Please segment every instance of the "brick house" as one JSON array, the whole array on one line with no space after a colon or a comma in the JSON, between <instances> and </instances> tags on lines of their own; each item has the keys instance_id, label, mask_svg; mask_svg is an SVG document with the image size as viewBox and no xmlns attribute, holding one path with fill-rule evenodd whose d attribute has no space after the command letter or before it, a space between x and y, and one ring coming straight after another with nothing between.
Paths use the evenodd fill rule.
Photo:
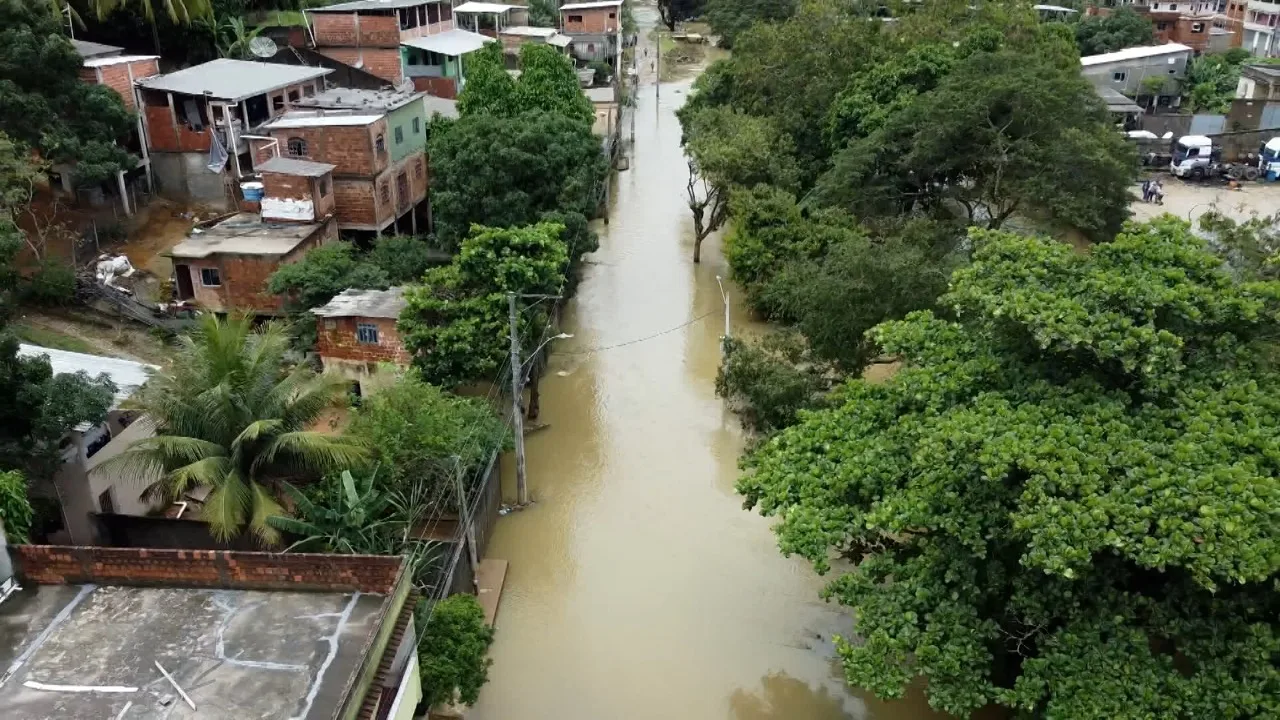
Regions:
<instances>
[{"instance_id":1,"label":"brick house","mask_svg":"<svg viewBox=\"0 0 1280 720\"><path fill-rule=\"evenodd\" d=\"M332 175L334 165L284 158L271 158L259 164L264 192L261 215L242 213L189 237L168 251L174 262L175 288L178 300L192 300L203 308L216 312L245 311L260 315L278 315L284 311L282 298L267 292L267 281L280 265L298 261L311 249L338 239L337 224L333 216L336 201Z\"/></svg>"},{"instance_id":2,"label":"brick house","mask_svg":"<svg viewBox=\"0 0 1280 720\"><path fill-rule=\"evenodd\" d=\"M522 26L511 26L498 31L498 38L503 46L504 53L514 56L518 56L521 46L528 43L545 44L552 45L569 55L569 47L573 41L568 36L561 34L557 29L553 28ZM509 62L508 67L515 67Z\"/></svg>"},{"instance_id":3,"label":"brick house","mask_svg":"<svg viewBox=\"0 0 1280 720\"><path fill-rule=\"evenodd\" d=\"M120 97L127 110L136 113L138 108L134 85L137 80L158 74L158 57L151 55L125 55L122 48L87 41L73 40L70 42L84 60L78 76L84 83L107 86ZM128 173L122 171L117 174L117 190L122 207L126 215L132 215L134 208L130 207L126 178L127 174L139 177L145 175L150 185L151 175L149 152L140 115L135 121L134 132L121 142L125 149L139 159L138 166ZM73 168L60 168L66 192L72 191Z\"/></svg>"},{"instance_id":4,"label":"brick house","mask_svg":"<svg viewBox=\"0 0 1280 720\"><path fill-rule=\"evenodd\" d=\"M404 307L403 288L396 287L385 290L344 290L326 305L310 310L318 318L317 349L325 371L336 373L352 381L354 390L361 396L388 382L394 382L396 373L379 372L385 364L405 369L412 359L404 347L396 326L397 320Z\"/></svg>"},{"instance_id":5,"label":"brick house","mask_svg":"<svg viewBox=\"0 0 1280 720\"><path fill-rule=\"evenodd\" d=\"M316 48L318 52L339 62L367 71L398 87L406 76L404 57L400 46L407 41L446 32L455 28L452 3L439 0L356 0L305 10L314 34Z\"/></svg>"},{"instance_id":6,"label":"brick house","mask_svg":"<svg viewBox=\"0 0 1280 720\"><path fill-rule=\"evenodd\" d=\"M1085 8L1086 15L1107 16L1117 8L1126 7L1146 16L1153 24L1155 38L1158 43L1174 43L1189 46L1197 56L1207 52L1222 52L1235 47L1250 46L1251 34L1246 28L1245 8L1264 4L1257 0L1245 1L1228 0L1224 3L1214 0L1107 0Z\"/></svg>"},{"instance_id":7,"label":"brick house","mask_svg":"<svg viewBox=\"0 0 1280 720\"><path fill-rule=\"evenodd\" d=\"M424 211L428 182L425 147L426 115L421 93L375 92L342 89L325 93L333 98L313 101L334 109L293 110L261 129L273 141L253 140L255 156L264 159L276 153L283 157L306 159L333 165L337 226L342 230L380 234L387 231L417 233L419 216Z\"/></svg>"},{"instance_id":8,"label":"brick house","mask_svg":"<svg viewBox=\"0 0 1280 720\"><path fill-rule=\"evenodd\" d=\"M245 134L254 134L257 128L286 113L297 101L323 91L323 79L330 69L225 59L219 59L172 73L137 80L138 97L154 173L162 193L182 199L190 199L220 207L234 207L239 201L239 181L252 175L253 167ZM219 172L211 172L211 147L216 143L228 152Z\"/></svg>"},{"instance_id":9,"label":"brick house","mask_svg":"<svg viewBox=\"0 0 1280 720\"><path fill-rule=\"evenodd\" d=\"M560 32L572 39L571 51L574 56L583 60L599 60L614 64L621 47L621 10L622 0L599 0L601 1L565 4L560 7Z\"/></svg>"},{"instance_id":10,"label":"brick house","mask_svg":"<svg viewBox=\"0 0 1280 720\"><path fill-rule=\"evenodd\" d=\"M486 43L495 42L495 38L461 29L455 29L444 33L406 41L402 47L406 64L405 69L408 76L412 79L415 89L424 91L433 96L452 99L457 97L465 83L465 56L483 47Z\"/></svg>"}]
</instances>

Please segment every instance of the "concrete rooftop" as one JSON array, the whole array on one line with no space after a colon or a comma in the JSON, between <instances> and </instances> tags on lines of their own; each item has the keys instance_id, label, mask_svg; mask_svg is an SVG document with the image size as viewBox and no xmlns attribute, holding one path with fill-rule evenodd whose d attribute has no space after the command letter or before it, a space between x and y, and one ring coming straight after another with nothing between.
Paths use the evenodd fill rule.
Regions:
<instances>
[{"instance_id":1,"label":"concrete rooftop","mask_svg":"<svg viewBox=\"0 0 1280 720\"><path fill-rule=\"evenodd\" d=\"M311 313L323 318L354 317L397 318L406 305L402 287L393 287L385 290L347 289L336 296L326 305L311 309Z\"/></svg>"},{"instance_id":2,"label":"concrete rooftop","mask_svg":"<svg viewBox=\"0 0 1280 720\"><path fill-rule=\"evenodd\" d=\"M25 720L140 720L192 718L329 720L336 713L348 680L360 666L366 646L375 630L384 597L370 594L153 588L83 585L40 585L26 588L0 605L0 716ZM197 706L193 712L155 666L157 660Z\"/></svg>"},{"instance_id":3,"label":"concrete rooftop","mask_svg":"<svg viewBox=\"0 0 1280 720\"><path fill-rule=\"evenodd\" d=\"M319 224L306 224L263 222L258 214L240 213L212 227L191 235L170 249L169 255L175 258L201 258L220 253L248 255L285 255L311 236L320 226Z\"/></svg>"}]
</instances>

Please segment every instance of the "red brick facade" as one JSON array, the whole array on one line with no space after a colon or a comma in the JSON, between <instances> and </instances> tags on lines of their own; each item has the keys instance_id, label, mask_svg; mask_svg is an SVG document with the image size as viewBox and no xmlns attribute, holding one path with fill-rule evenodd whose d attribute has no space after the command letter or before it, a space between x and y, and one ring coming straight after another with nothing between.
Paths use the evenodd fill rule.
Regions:
<instances>
[{"instance_id":1,"label":"red brick facade","mask_svg":"<svg viewBox=\"0 0 1280 720\"><path fill-rule=\"evenodd\" d=\"M120 62L94 67L81 67L79 76L85 83L105 85L115 91L122 99L127 109L136 112L137 106L133 81L143 78L159 74L157 59L146 58L125 62Z\"/></svg>"},{"instance_id":2,"label":"red brick facade","mask_svg":"<svg viewBox=\"0 0 1280 720\"><path fill-rule=\"evenodd\" d=\"M601 8L561 10L562 32L568 34L578 33L587 34L596 34L617 33L620 27L619 6L612 6Z\"/></svg>"},{"instance_id":3,"label":"red brick facade","mask_svg":"<svg viewBox=\"0 0 1280 720\"><path fill-rule=\"evenodd\" d=\"M89 583L137 586L174 586L228 589L345 592L388 594L395 589L403 571L403 560L397 556L376 556L97 547L16 545L9 548L16 560L18 577L33 583L48 585Z\"/></svg>"},{"instance_id":4,"label":"red brick facade","mask_svg":"<svg viewBox=\"0 0 1280 720\"><path fill-rule=\"evenodd\" d=\"M174 258L175 269L181 266L189 267L194 299L201 306L214 312L227 312L233 310L247 310L256 314L275 315L283 312L283 302L280 297L269 293L266 288L270 276L281 264L296 262L311 249L338 239L337 222L331 219L323 224L314 234L283 257L274 255L245 255L216 253L204 258ZM221 285L214 287L202 286L200 270L205 268L217 269Z\"/></svg>"},{"instance_id":5,"label":"red brick facade","mask_svg":"<svg viewBox=\"0 0 1280 720\"><path fill-rule=\"evenodd\" d=\"M442 77L413 77L414 90L423 91L433 96L450 99L455 99L458 94L457 82L452 78Z\"/></svg>"},{"instance_id":6,"label":"red brick facade","mask_svg":"<svg viewBox=\"0 0 1280 720\"><path fill-rule=\"evenodd\" d=\"M261 172L266 197L278 199L311 199L314 213L313 218L318 221L335 213L335 196L331 174L318 177L308 177L270 172ZM282 219L289 218L273 218L264 216L263 220Z\"/></svg>"},{"instance_id":7,"label":"red brick facade","mask_svg":"<svg viewBox=\"0 0 1280 720\"><path fill-rule=\"evenodd\" d=\"M400 50L396 48L365 47L361 48L335 47L318 47L317 52L339 62L362 69L397 86L404 78Z\"/></svg>"},{"instance_id":8,"label":"red brick facade","mask_svg":"<svg viewBox=\"0 0 1280 720\"><path fill-rule=\"evenodd\" d=\"M317 350L322 359L337 359L371 363L392 363L406 367L412 359L404 348L396 327L396 319L348 317L343 318L319 318L317 324ZM360 343L357 333L357 325L363 323L372 324L378 328L378 343Z\"/></svg>"},{"instance_id":9,"label":"red brick facade","mask_svg":"<svg viewBox=\"0 0 1280 720\"><path fill-rule=\"evenodd\" d=\"M392 16L358 15L354 13L319 12L311 13L312 27L317 47L381 47L398 49L401 41L401 32L397 18Z\"/></svg>"},{"instance_id":10,"label":"red brick facade","mask_svg":"<svg viewBox=\"0 0 1280 720\"><path fill-rule=\"evenodd\" d=\"M144 106L145 122L149 137L149 146L152 151L165 152L209 152L211 136L207 129L196 132L183 125L177 124L167 104L163 106L148 105Z\"/></svg>"},{"instance_id":11,"label":"red brick facade","mask_svg":"<svg viewBox=\"0 0 1280 720\"><path fill-rule=\"evenodd\" d=\"M373 176L385 170L390 162L388 132L386 118L382 117L366 125L349 126L335 125L270 129L270 136L278 141L280 156L288 156L289 139L297 138L305 142L306 154L301 158L336 165L333 174L339 178L346 176ZM258 140L255 144L255 164L264 161L273 155L267 144ZM378 137L382 138L382 152L376 151Z\"/></svg>"}]
</instances>

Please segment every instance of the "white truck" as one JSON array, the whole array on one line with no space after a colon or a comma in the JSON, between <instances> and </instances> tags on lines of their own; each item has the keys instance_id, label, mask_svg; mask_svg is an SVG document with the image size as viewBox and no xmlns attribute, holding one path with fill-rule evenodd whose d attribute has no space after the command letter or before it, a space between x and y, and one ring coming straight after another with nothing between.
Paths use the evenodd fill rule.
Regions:
<instances>
[{"instance_id":1,"label":"white truck","mask_svg":"<svg viewBox=\"0 0 1280 720\"><path fill-rule=\"evenodd\" d=\"M1201 135L1187 135L1179 138L1173 142L1171 149L1170 172L1180 178L1195 180L1223 177L1233 180L1256 180L1263 171L1262 159L1255 162L1251 154L1246 158L1247 162L1235 163L1225 163L1221 161L1221 150L1215 147L1209 137ZM1275 145L1276 153L1280 153L1280 141ZM1276 167L1280 170L1280 160Z\"/></svg>"}]
</instances>

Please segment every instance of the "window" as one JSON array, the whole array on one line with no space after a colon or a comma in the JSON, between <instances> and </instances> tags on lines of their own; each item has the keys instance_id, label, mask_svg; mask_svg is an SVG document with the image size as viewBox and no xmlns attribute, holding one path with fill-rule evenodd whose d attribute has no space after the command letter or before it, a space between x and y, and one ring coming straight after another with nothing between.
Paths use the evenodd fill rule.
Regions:
<instances>
[{"instance_id":1,"label":"window","mask_svg":"<svg viewBox=\"0 0 1280 720\"><path fill-rule=\"evenodd\" d=\"M280 94L271 96L271 103L273 112L282 112L285 106L284 94Z\"/></svg>"},{"instance_id":2,"label":"window","mask_svg":"<svg viewBox=\"0 0 1280 720\"><path fill-rule=\"evenodd\" d=\"M288 99L290 103L295 103L299 101L300 97L299 90L295 89L288 92Z\"/></svg>"},{"instance_id":3,"label":"window","mask_svg":"<svg viewBox=\"0 0 1280 720\"><path fill-rule=\"evenodd\" d=\"M381 154L385 152L385 140L384 135L380 134L376 136L375 143L375 147L376 153Z\"/></svg>"},{"instance_id":4,"label":"window","mask_svg":"<svg viewBox=\"0 0 1280 720\"><path fill-rule=\"evenodd\" d=\"M357 323L357 342L364 344L377 344L379 339L377 326L371 323Z\"/></svg>"},{"instance_id":5,"label":"window","mask_svg":"<svg viewBox=\"0 0 1280 720\"><path fill-rule=\"evenodd\" d=\"M1204 23L1193 23L1191 27L1192 33L1204 33Z\"/></svg>"},{"instance_id":6,"label":"window","mask_svg":"<svg viewBox=\"0 0 1280 720\"><path fill-rule=\"evenodd\" d=\"M610 19L616 19L616 13L612 12L611 11L608 15L609 20Z\"/></svg>"},{"instance_id":7,"label":"window","mask_svg":"<svg viewBox=\"0 0 1280 720\"><path fill-rule=\"evenodd\" d=\"M1113 82L1124 82L1127 77L1127 71L1114 71L1113 74Z\"/></svg>"},{"instance_id":8,"label":"window","mask_svg":"<svg viewBox=\"0 0 1280 720\"><path fill-rule=\"evenodd\" d=\"M417 160L414 165L415 169L415 177L420 180L424 178L424 169L422 160Z\"/></svg>"},{"instance_id":9,"label":"window","mask_svg":"<svg viewBox=\"0 0 1280 720\"><path fill-rule=\"evenodd\" d=\"M329 192L329 183L328 179L323 177L318 180L318 195L322 198L327 196Z\"/></svg>"},{"instance_id":10,"label":"window","mask_svg":"<svg viewBox=\"0 0 1280 720\"><path fill-rule=\"evenodd\" d=\"M1161 21L1156 23L1156 31L1166 31L1169 27L1169 22Z\"/></svg>"},{"instance_id":11,"label":"window","mask_svg":"<svg viewBox=\"0 0 1280 720\"><path fill-rule=\"evenodd\" d=\"M403 132L402 127L398 126L394 128L394 139L395 143L399 144L403 142Z\"/></svg>"},{"instance_id":12,"label":"window","mask_svg":"<svg viewBox=\"0 0 1280 720\"><path fill-rule=\"evenodd\" d=\"M219 269L215 268L200 268L202 286L209 287L220 287L221 285Z\"/></svg>"},{"instance_id":13,"label":"window","mask_svg":"<svg viewBox=\"0 0 1280 720\"><path fill-rule=\"evenodd\" d=\"M567 21L571 23L580 23L584 20L582 15L568 15Z\"/></svg>"},{"instance_id":14,"label":"window","mask_svg":"<svg viewBox=\"0 0 1280 720\"><path fill-rule=\"evenodd\" d=\"M587 48L587 52L590 53L594 53L595 49L594 44L592 43L588 43Z\"/></svg>"},{"instance_id":15,"label":"window","mask_svg":"<svg viewBox=\"0 0 1280 720\"><path fill-rule=\"evenodd\" d=\"M304 86L302 92L304 97L311 97L315 95L315 90L314 86L308 85L309 86Z\"/></svg>"},{"instance_id":16,"label":"window","mask_svg":"<svg viewBox=\"0 0 1280 720\"><path fill-rule=\"evenodd\" d=\"M1178 7L1179 6L1175 3L1169 5L1169 10L1172 11L1177 11Z\"/></svg>"},{"instance_id":17,"label":"window","mask_svg":"<svg viewBox=\"0 0 1280 720\"><path fill-rule=\"evenodd\" d=\"M385 204L390 202L390 189L389 184L384 183L380 187L380 196L381 202Z\"/></svg>"},{"instance_id":18,"label":"window","mask_svg":"<svg viewBox=\"0 0 1280 720\"><path fill-rule=\"evenodd\" d=\"M427 12L427 20L429 24L434 24L440 22L440 13L437 5L433 3L426 6Z\"/></svg>"},{"instance_id":19,"label":"window","mask_svg":"<svg viewBox=\"0 0 1280 720\"><path fill-rule=\"evenodd\" d=\"M303 157L307 156L308 149L306 139L299 137L290 137L287 141L287 152L290 157Z\"/></svg>"},{"instance_id":20,"label":"window","mask_svg":"<svg viewBox=\"0 0 1280 720\"><path fill-rule=\"evenodd\" d=\"M412 130L414 134L420 134L421 130L421 125L420 118L415 117L412 121Z\"/></svg>"},{"instance_id":21,"label":"window","mask_svg":"<svg viewBox=\"0 0 1280 720\"><path fill-rule=\"evenodd\" d=\"M111 487L99 494L98 498L99 512L106 514L116 514L116 509Z\"/></svg>"}]
</instances>

